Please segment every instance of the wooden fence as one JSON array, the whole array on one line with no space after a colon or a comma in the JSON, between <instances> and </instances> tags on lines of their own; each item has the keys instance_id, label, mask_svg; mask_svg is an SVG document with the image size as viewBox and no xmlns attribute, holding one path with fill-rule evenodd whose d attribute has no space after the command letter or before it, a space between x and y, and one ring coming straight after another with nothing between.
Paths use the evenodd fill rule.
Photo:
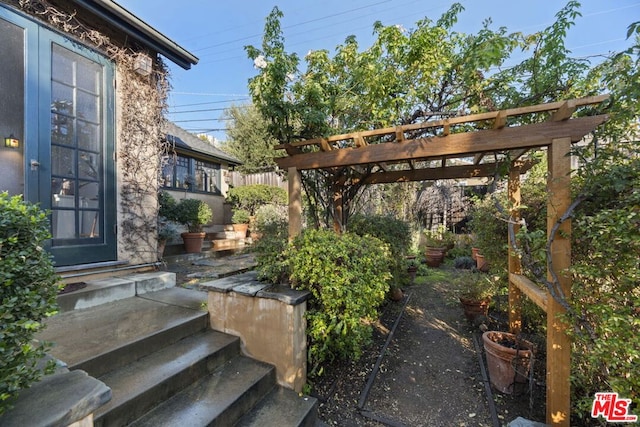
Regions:
<instances>
[{"instance_id":1,"label":"wooden fence","mask_svg":"<svg viewBox=\"0 0 640 427\"><path fill-rule=\"evenodd\" d=\"M283 176L279 175L275 172L265 172L245 175L239 172L231 171L228 176L230 185L237 187L256 184L261 184L280 187L288 191L288 185Z\"/></svg>"}]
</instances>

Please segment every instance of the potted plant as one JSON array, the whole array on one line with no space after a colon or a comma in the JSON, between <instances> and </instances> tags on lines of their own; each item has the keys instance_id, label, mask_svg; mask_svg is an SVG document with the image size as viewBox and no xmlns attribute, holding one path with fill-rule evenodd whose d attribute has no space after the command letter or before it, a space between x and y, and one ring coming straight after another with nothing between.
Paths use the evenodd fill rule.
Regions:
<instances>
[{"instance_id":1,"label":"potted plant","mask_svg":"<svg viewBox=\"0 0 640 427\"><path fill-rule=\"evenodd\" d=\"M408 272L411 282L412 283L413 283L416 277L418 268L419 267L419 263L416 255L407 255L406 258L407 274Z\"/></svg>"},{"instance_id":2,"label":"potted plant","mask_svg":"<svg viewBox=\"0 0 640 427\"><path fill-rule=\"evenodd\" d=\"M246 237L249 225L250 217L249 211L240 208L232 209L232 223L234 231L242 238Z\"/></svg>"},{"instance_id":3,"label":"potted plant","mask_svg":"<svg viewBox=\"0 0 640 427\"><path fill-rule=\"evenodd\" d=\"M165 247L167 242L174 239L178 234L177 226L174 222L169 220L166 218L159 216L158 219L158 259L162 259Z\"/></svg>"},{"instance_id":4,"label":"potted plant","mask_svg":"<svg viewBox=\"0 0 640 427\"><path fill-rule=\"evenodd\" d=\"M477 272L469 272L459 275L457 279L459 294L459 299L463 307L465 316L469 322L473 322L479 316L487 316L490 301L495 292L497 287L494 279L484 274Z\"/></svg>"},{"instance_id":5,"label":"potted plant","mask_svg":"<svg viewBox=\"0 0 640 427\"><path fill-rule=\"evenodd\" d=\"M510 333L495 331L485 331L482 337L491 384L499 391L506 394L513 394L517 384L526 384L529 376L529 372L534 353L534 345L530 342Z\"/></svg>"},{"instance_id":6,"label":"potted plant","mask_svg":"<svg viewBox=\"0 0 640 427\"><path fill-rule=\"evenodd\" d=\"M186 253L197 253L202 251L202 244L206 235L203 231L203 227L212 219L212 210L204 201L195 199L183 199L175 206L175 217L176 221L186 226L188 231L181 234L185 248Z\"/></svg>"},{"instance_id":7,"label":"potted plant","mask_svg":"<svg viewBox=\"0 0 640 427\"><path fill-rule=\"evenodd\" d=\"M427 265L431 267L439 267L443 261L447 251L454 241L450 232L449 232L442 226L434 231L431 230L425 231L425 256Z\"/></svg>"}]
</instances>

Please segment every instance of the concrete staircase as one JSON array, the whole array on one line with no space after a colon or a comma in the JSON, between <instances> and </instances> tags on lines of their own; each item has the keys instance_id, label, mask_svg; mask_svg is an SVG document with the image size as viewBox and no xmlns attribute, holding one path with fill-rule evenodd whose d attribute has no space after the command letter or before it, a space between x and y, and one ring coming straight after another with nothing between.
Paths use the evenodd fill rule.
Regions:
<instances>
[{"instance_id":1,"label":"concrete staircase","mask_svg":"<svg viewBox=\"0 0 640 427\"><path fill-rule=\"evenodd\" d=\"M94 413L94 426L316 426L316 400L277 386L274 367L241 355L239 339L210 329L207 312L203 305L207 298L204 292L167 286L166 273L159 273L164 284L153 284L150 275L145 275L134 297L121 290L122 281L135 281L135 277L120 279L116 299L108 303L104 288L94 298L86 288L81 301L101 301L98 305L77 302L78 296L68 296L75 302L62 304L68 307L93 305L88 308L66 311L48 320L47 328L38 338L55 343L51 354L67 364L70 370L80 369L105 383L112 391L112 400Z\"/></svg>"}]
</instances>

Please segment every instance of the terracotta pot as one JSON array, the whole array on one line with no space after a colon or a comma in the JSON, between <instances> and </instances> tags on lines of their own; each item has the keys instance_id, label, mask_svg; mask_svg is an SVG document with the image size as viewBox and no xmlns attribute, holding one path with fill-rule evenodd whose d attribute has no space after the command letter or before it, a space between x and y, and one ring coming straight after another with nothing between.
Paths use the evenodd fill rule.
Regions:
<instances>
[{"instance_id":1,"label":"terracotta pot","mask_svg":"<svg viewBox=\"0 0 640 427\"><path fill-rule=\"evenodd\" d=\"M534 347L531 342L524 340L517 340L515 335L510 333L494 331L485 331L482 336L491 385L499 391L506 394L512 394L517 384L527 383Z\"/></svg>"},{"instance_id":2,"label":"terracotta pot","mask_svg":"<svg viewBox=\"0 0 640 427\"><path fill-rule=\"evenodd\" d=\"M481 271L483 272L487 272L489 270L489 266L488 262L486 262L484 255L477 253L476 256L476 268Z\"/></svg>"},{"instance_id":3,"label":"terracotta pot","mask_svg":"<svg viewBox=\"0 0 640 427\"><path fill-rule=\"evenodd\" d=\"M488 316L488 310L490 302L489 298L483 300L479 300L466 298L461 296L459 299L463 307L464 312L465 316L469 322L473 322L478 316Z\"/></svg>"},{"instance_id":4,"label":"terracotta pot","mask_svg":"<svg viewBox=\"0 0 640 427\"><path fill-rule=\"evenodd\" d=\"M432 247L426 247L425 254L426 262L428 266L433 267L439 267L442 262L443 262L445 254L446 248Z\"/></svg>"},{"instance_id":5,"label":"terracotta pot","mask_svg":"<svg viewBox=\"0 0 640 427\"><path fill-rule=\"evenodd\" d=\"M185 252L190 253L198 253L202 251L202 247L203 241L206 235L207 234L203 232L199 233L192 233L186 232L181 234L183 241Z\"/></svg>"},{"instance_id":6,"label":"terracotta pot","mask_svg":"<svg viewBox=\"0 0 640 427\"><path fill-rule=\"evenodd\" d=\"M242 238L246 237L249 225L250 224L244 223L241 223L237 224L233 224L233 229L237 234L238 238Z\"/></svg>"},{"instance_id":7,"label":"terracotta pot","mask_svg":"<svg viewBox=\"0 0 640 427\"><path fill-rule=\"evenodd\" d=\"M480 249L476 247L472 247L471 250L471 256L473 260L476 260L476 257Z\"/></svg>"}]
</instances>

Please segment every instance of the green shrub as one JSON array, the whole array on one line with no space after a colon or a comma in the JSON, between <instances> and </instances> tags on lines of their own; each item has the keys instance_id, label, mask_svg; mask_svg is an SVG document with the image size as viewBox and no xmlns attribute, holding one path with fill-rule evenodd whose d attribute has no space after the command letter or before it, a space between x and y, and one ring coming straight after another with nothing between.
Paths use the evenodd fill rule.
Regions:
<instances>
[{"instance_id":1,"label":"green shrub","mask_svg":"<svg viewBox=\"0 0 640 427\"><path fill-rule=\"evenodd\" d=\"M226 198L227 202L231 204L232 208L247 210L250 215L254 215L258 207L267 204L287 205L288 201L287 192L283 188L261 184L250 185L232 188L229 190Z\"/></svg>"},{"instance_id":2,"label":"green shrub","mask_svg":"<svg viewBox=\"0 0 640 427\"><path fill-rule=\"evenodd\" d=\"M410 226L405 222L394 217L378 215L364 215L358 214L353 216L349 219L348 228L349 231L361 236L372 236L378 238L389 246L391 253L390 270L393 275L392 287L409 279L406 271L405 258L410 250L411 244L411 239Z\"/></svg>"},{"instance_id":3,"label":"green shrub","mask_svg":"<svg viewBox=\"0 0 640 427\"><path fill-rule=\"evenodd\" d=\"M235 209L233 210L232 219L232 223L235 224L248 224L250 221L250 216L248 211L244 209Z\"/></svg>"},{"instance_id":4,"label":"green shrub","mask_svg":"<svg viewBox=\"0 0 640 427\"><path fill-rule=\"evenodd\" d=\"M254 249L258 279L263 281L267 281L274 284L279 284L288 282L289 278L289 271L286 259L285 251L288 244L288 223L284 220L274 220L263 223L259 226L259 232L261 236L254 245Z\"/></svg>"},{"instance_id":5,"label":"green shrub","mask_svg":"<svg viewBox=\"0 0 640 427\"><path fill-rule=\"evenodd\" d=\"M27 387L42 376L42 372L37 366L38 361L45 355L45 345L34 340L34 335L44 327L43 318L53 315L56 309L56 297L59 289L58 282L50 256L43 248L44 241L50 237L47 215L36 206L23 202L20 196L10 197L6 191L0 195L0 387L0 414L10 407L12 398L22 389Z\"/></svg>"},{"instance_id":6,"label":"green shrub","mask_svg":"<svg viewBox=\"0 0 640 427\"><path fill-rule=\"evenodd\" d=\"M176 210L177 203L172 195L165 191L161 191L158 193L158 197L159 207L158 216L171 220L176 221Z\"/></svg>"},{"instance_id":7,"label":"green shrub","mask_svg":"<svg viewBox=\"0 0 640 427\"><path fill-rule=\"evenodd\" d=\"M262 206L261 206L256 210L254 228L255 226L255 231L262 232L264 228L270 224L275 223L288 222L288 207L274 204L267 204Z\"/></svg>"},{"instance_id":8,"label":"green shrub","mask_svg":"<svg viewBox=\"0 0 640 427\"><path fill-rule=\"evenodd\" d=\"M211 220L212 216L212 211L208 204L201 200L195 199L183 199L175 206L175 215L173 219L187 227L189 232L194 233L202 232L203 226Z\"/></svg>"},{"instance_id":9,"label":"green shrub","mask_svg":"<svg viewBox=\"0 0 640 427\"><path fill-rule=\"evenodd\" d=\"M350 233L338 234L328 230L307 230L295 239L287 252L287 260L291 273L292 285L297 288L310 290L313 296L307 315L308 321L307 334L309 342L308 349L310 376L321 375L323 363L335 359L359 358L365 345L370 341L372 333L371 322L378 318L378 308L383 301L389 286L390 274L388 268L390 253L388 246L380 240L371 236L363 237Z\"/></svg>"},{"instance_id":10,"label":"green shrub","mask_svg":"<svg viewBox=\"0 0 640 427\"><path fill-rule=\"evenodd\" d=\"M637 374L640 370L640 305L640 145L636 143L635 158L629 149L625 149L607 161L604 149L600 158L601 163L593 175L588 177L583 190L590 197L578 208L573 225L573 295L571 303L573 310L567 318L573 324L572 381L572 394L573 414L588 414L594 393L600 391L613 391L625 398L632 399L636 414L640 403L640 378Z\"/></svg>"}]
</instances>

